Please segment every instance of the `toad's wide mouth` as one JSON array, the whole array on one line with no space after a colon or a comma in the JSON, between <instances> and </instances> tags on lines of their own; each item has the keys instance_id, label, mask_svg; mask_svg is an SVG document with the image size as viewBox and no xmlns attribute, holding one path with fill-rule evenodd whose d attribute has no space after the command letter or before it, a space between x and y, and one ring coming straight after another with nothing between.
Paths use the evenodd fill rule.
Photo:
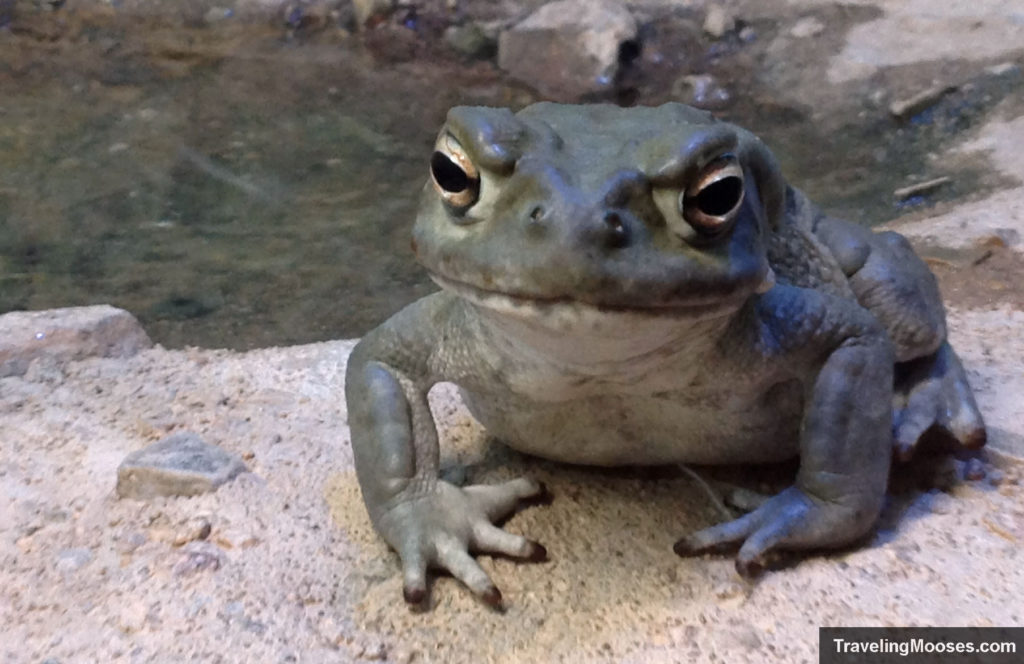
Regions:
<instances>
[{"instance_id":1,"label":"toad's wide mouth","mask_svg":"<svg viewBox=\"0 0 1024 664\"><path fill-rule=\"evenodd\" d=\"M550 296L509 292L482 288L473 284L456 280L431 272L430 277L443 288L475 304L488 309L523 318L610 317L675 318L699 319L713 317L735 310L749 297L750 293L718 298L713 301L687 302L638 302L634 304L602 303L590 303L567 296Z\"/></svg>"}]
</instances>

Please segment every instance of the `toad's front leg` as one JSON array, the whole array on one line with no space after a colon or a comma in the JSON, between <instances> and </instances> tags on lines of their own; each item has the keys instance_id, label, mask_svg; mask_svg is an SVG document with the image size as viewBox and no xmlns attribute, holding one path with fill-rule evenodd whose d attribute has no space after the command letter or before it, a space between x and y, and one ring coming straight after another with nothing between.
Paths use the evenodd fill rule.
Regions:
<instances>
[{"instance_id":1,"label":"toad's front leg","mask_svg":"<svg viewBox=\"0 0 1024 664\"><path fill-rule=\"evenodd\" d=\"M498 485L458 487L438 479L439 454L436 428L427 403L427 386L420 383L374 357L387 355L386 333L367 335L352 353L346 373L346 395L356 470L369 514L377 531L397 551L402 560L405 600L419 606L427 599L427 567L446 569L489 605L500 608L502 595L469 552L500 554L533 561L546 559L546 551L542 545L496 527L493 523L514 511L521 501L543 495L544 487L524 477Z\"/></svg>"},{"instance_id":2,"label":"toad's front leg","mask_svg":"<svg viewBox=\"0 0 1024 664\"><path fill-rule=\"evenodd\" d=\"M813 330L813 339L803 348L779 349L795 357L814 358L816 346L823 341L840 339L829 351L822 367L808 384L800 445L800 467L795 485L779 493L745 516L683 537L674 548L681 555L693 555L740 544L736 565L741 575L750 576L760 569L765 552L775 549L836 548L861 537L875 524L883 503L891 458L891 412L894 356L886 335L870 315L859 314L842 301L792 287L779 287L781 300L763 304L770 312L765 330L772 340L782 327ZM845 320L832 330L830 320ZM793 317L787 321L779 320L778 313ZM807 296L804 302L784 301Z\"/></svg>"}]
</instances>

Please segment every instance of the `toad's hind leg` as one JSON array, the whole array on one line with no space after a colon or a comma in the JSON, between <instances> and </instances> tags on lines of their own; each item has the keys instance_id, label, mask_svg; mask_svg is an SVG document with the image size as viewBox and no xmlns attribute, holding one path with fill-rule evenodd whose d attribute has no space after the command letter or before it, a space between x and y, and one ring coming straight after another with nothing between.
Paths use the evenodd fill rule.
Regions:
<instances>
[{"instance_id":1,"label":"toad's hind leg","mask_svg":"<svg viewBox=\"0 0 1024 664\"><path fill-rule=\"evenodd\" d=\"M922 434L934 425L944 429L966 447L978 448L986 441L984 424L962 366L946 337L945 314L936 279L903 236L891 231L876 233L857 225L826 217L818 217L813 232L830 250L843 270L859 303L870 311L886 330L893 344L896 356L894 415L894 445L901 458L909 458Z\"/></svg>"}]
</instances>

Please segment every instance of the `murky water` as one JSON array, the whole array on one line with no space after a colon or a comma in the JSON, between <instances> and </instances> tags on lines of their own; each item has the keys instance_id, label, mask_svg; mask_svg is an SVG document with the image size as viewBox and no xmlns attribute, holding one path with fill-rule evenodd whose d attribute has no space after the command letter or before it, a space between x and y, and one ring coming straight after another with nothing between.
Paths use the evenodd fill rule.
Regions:
<instances>
[{"instance_id":1,"label":"murky water","mask_svg":"<svg viewBox=\"0 0 1024 664\"><path fill-rule=\"evenodd\" d=\"M0 311L108 302L133 311L156 340L170 347L186 345L243 348L358 336L406 303L435 289L412 259L408 235L433 137L449 106L459 103L520 106L532 100L528 92L503 82L491 66L410 60L386 65L345 44L294 43L271 29L130 31L86 25L68 37L0 33ZM724 115L756 130L776 149L791 178L827 208L860 221L883 220L900 212L891 202L893 172L912 172L944 126L965 116L964 111L923 121L931 128L896 131L883 120L851 122L845 136L812 136L796 111L771 114L740 103ZM968 176L941 194L954 197L972 186ZM655 103L667 97L641 89L635 102Z\"/></svg>"}]
</instances>

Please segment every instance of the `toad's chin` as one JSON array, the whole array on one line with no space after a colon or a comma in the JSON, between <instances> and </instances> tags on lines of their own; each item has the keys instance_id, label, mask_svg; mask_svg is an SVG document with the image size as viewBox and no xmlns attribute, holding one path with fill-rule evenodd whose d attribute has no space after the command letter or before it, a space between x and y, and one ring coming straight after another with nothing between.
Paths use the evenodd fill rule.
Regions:
<instances>
[{"instance_id":1,"label":"toad's chin","mask_svg":"<svg viewBox=\"0 0 1024 664\"><path fill-rule=\"evenodd\" d=\"M590 334L600 336L630 337L636 333L638 326L677 325L683 321L693 322L726 316L736 311L750 294L711 302L646 305L642 303L625 306L587 303L567 297L549 297L510 293L485 289L432 273L431 278L441 287L486 311L558 332Z\"/></svg>"}]
</instances>

